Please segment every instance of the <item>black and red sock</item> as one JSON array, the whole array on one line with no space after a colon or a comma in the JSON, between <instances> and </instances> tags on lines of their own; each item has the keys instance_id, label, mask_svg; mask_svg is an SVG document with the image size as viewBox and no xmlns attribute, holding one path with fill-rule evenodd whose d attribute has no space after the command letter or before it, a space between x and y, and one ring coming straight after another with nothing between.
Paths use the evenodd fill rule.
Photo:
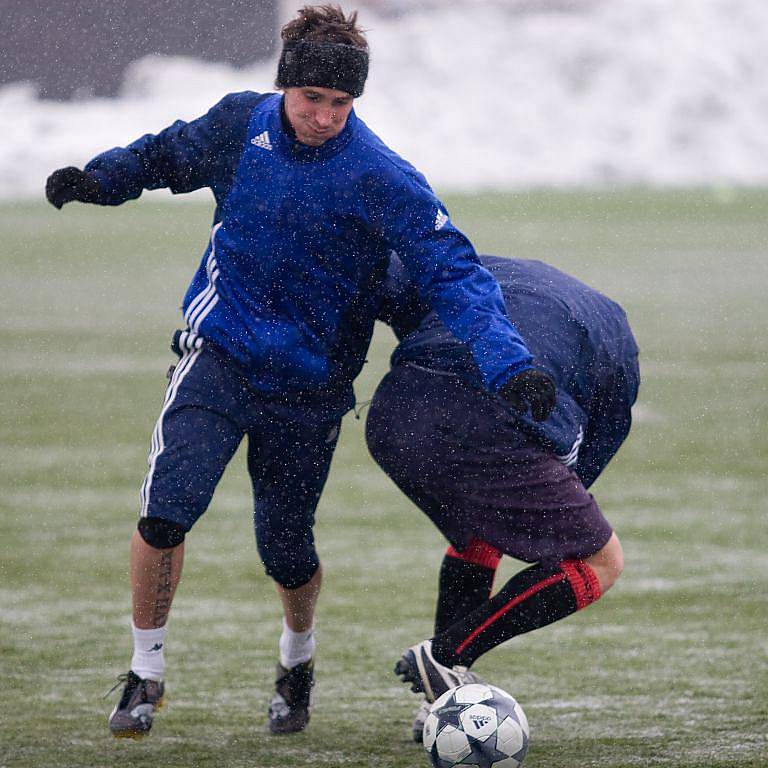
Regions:
<instances>
[{"instance_id":1,"label":"black and red sock","mask_svg":"<svg viewBox=\"0 0 768 768\"><path fill-rule=\"evenodd\" d=\"M491 545L474 538L466 549L458 551L452 546L448 547L440 570L438 598L435 619L435 634L439 634L461 619L467 616L490 598L497 566L502 554Z\"/></svg>"},{"instance_id":2,"label":"black and red sock","mask_svg":"<svg viewBox=\"0 0 768 768\"><path fill-rule=\"evenodd\" d=\"M554 566L537 564L518 573L492 598L486 601L467 616L460 618L433 638L432 651L436 659L447 666L460 665L469 666L484 653L511 638L534 630L561 619L596 601L601 595L598 579L593 569L582 560L566 560Z\"/></svg>"}]
</instances>

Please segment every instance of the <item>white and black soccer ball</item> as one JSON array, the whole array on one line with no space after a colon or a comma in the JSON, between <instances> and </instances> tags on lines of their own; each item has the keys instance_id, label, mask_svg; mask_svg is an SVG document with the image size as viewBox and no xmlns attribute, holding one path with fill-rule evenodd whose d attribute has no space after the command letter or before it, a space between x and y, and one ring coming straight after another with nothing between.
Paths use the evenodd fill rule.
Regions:
<instances>
[{"instance_id":1,"label":"white and black soccer ball","mask_svg":"<svg viewBox=\"0 0 768 768\"><path fill-rule=\"evenodd\" d=\"M470 765L482 768L519 768L527 752L529 740L529 728L526 716L521 706L511 695L496 687L487 684L471 683L458 686L446 692L435 701L425 722L423 733L423 745L434 768L451 768L455 766Z\"/></svg>"}]
</instances>

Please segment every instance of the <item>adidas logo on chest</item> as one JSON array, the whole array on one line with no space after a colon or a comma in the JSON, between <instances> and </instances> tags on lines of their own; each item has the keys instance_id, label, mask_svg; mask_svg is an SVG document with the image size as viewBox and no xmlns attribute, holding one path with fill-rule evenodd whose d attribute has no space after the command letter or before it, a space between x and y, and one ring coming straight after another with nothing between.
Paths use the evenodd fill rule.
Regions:
<instances>
[{"instance_id":1,"label":"adidas logo on chest","mask_svg":"<svg viewBox=\"0 0 768 768\"><path fill-rule=\"evenodd\" d=\"M272 151L273 147L271 143L268 131L266 130L251 139L251 143L255 146L265 150Z\"/></svg>"}]
</instances>

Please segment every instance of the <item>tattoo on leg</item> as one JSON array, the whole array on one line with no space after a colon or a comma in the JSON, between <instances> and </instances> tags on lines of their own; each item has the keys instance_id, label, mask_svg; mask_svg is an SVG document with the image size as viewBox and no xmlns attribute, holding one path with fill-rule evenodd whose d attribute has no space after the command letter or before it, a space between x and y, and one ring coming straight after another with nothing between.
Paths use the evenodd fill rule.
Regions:
<instances>
[{"instance_id":1,"label":"tattoo on leg","mask_svg":"<svg viewBox=\"0 0 768 768\"><path fill-rule=\"evenodd\" d=\"M154 604L153 623L155 627L163 626L166 622L170 610L172 598L172 577L173 551L168 551L162 553L158 572Z\"/></svg>"}]
</instances>

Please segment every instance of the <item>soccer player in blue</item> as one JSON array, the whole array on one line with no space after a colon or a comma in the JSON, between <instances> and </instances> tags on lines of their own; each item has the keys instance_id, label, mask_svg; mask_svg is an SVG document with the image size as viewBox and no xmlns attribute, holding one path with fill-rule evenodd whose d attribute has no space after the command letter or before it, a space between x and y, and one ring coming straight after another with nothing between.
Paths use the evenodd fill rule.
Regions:
<instances>
[{"instance_id":1,"label":"soccer player in blue","mask_svg":"<svg viewBox=\"0 0 768 768\"><path fill-rule=\"evenodd\" d=\"M395 670L431 703L448 688L473 678L468 670L477 658L506 640L564 618L597 600L618 579L624 563L620 542L588 490L627 436L639 384L638 350L623 310L614 302L579 281L541 262L483 256L481 261L498 280L508 309L540 365L557 384L557 402L550 416L541 423L511 409L483 387L479 369L469 353L433 312L429 314L394 259L381 314L401 339L392 359L392 368L377 389L367 420L367 441L373 457L402 490L430 518L450 542L441 567L434 636L407 650ZM491 597L494 574L502 554L530 563ZM419 740L428 708L422 705L414 723L414 737Z\"/></svg>"},{"instance_id":2,"label":"soccer player in blue","mask_svg":"<svg viewBox=\"0 0 768 768\"><path fill-rule=\"evenodd\" d=\"M254 522L259 554L280 595L284 612L276 687L268 712L272 733L301 731L308 723L314 674L314 611L322 576L313 536L314 514L336 443L342 415L354 405L352 382L365 360L391 249L397 249L421 296L472 351L487 389L542 420L554 403L555 387L548 375L534 367L532 355L507 316L499 288L420 173L385 146L355 114L352 102L362 94L368 70L368 46L353 14L346 16L337 6L306 6L282 30L283 47L277 72L278 93L230 93L197 121L178 121L156 135L146 135L126 147L108 150L81 168L55 170L46 183L47 199L58 208L73 200L113 206L138 197L144 189L169 188L177 194L208 186L218 203L207 249L182 302L186 327L175 335L176 364L152 439L139 523L131 544L134 655L119 700L108 721L115 737L146 735L164 694L166 623L181 572L186 535L206 509L222 473L244 437L248 436L248 466L254 492Z\"/></svg>"}]
</instances>

